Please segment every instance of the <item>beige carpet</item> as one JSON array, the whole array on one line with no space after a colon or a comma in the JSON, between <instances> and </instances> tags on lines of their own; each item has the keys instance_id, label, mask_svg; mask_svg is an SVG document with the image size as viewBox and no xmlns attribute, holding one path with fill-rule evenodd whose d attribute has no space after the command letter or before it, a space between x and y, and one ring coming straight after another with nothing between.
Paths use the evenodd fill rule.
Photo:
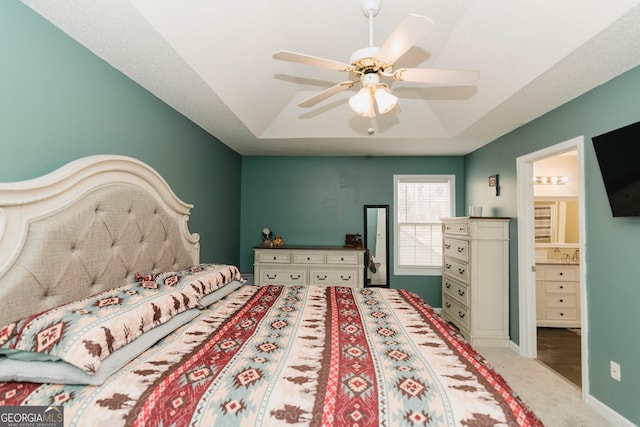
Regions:
<instances>
[{"instance_id":1,"label":"beige carpet","mask_svg":"<svg viewBox=\"0 0 640 427\"><path fill-rule=\"evenodd\" d=\"M510 349L487 347L478 347L479 351L506 380L521 397L534 411L540 420L548 427L615 427L586 405L581 398L581 391L574 385L559 375L548 369L538 361L521 357Z\"/></svg>"}]
</instances>

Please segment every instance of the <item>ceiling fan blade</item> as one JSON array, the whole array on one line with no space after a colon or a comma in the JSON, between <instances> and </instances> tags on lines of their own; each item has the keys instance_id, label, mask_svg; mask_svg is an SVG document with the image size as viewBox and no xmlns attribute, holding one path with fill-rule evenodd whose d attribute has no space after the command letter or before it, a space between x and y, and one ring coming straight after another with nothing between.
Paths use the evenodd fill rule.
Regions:
<instances>
[{"instance_id":1,"label":"ceiling fan blade","mask_svg":"<svg viewBox=\"0 0 640 427\"><path fill-rule=\"evenodd\" d=\"M352 67L350 65L340 62L317 57L284 50L273 52L273 58L279 60L300 63L302 64L320 67L327 68L339 71L351 71Z\"/></svg>"},{"instance_id":2,"label":"ceiling fan blade","mask_svg":"<svg viewBox=\"0 0 640 427\"><path fill-rule=\"evenodd\" d=\"M425 37L430 28L434 23L425 16L410 14L405 17L386 40L377 52L376 57L381 61L385 63L393 63L421 39Z\"/></svg>"},{"instance_id":3,"label":"ceiling fan blade","mask_svg":"<svg viewBox=\"0 0 640 427\"><path fill-rule=\"evenodd\" d=\"M351 87L357 83L357 81L345 81L329 88L297 104L300 107L311 107L335 94L336 94Z\"/></svg>"},{"instance_id":4,"label":"ceiling fan blade","mask_svg":"<svg viewBox=\"0 0 640 427\"><path fill-rule=\"evenodd\" d=\"M433 69L420 69L405 68L396 70L393 74L393 78L400 81L418 82L444 85L461 86L465 86L474 85L478 80L480 75L479 71L469 70L455 70Z\"/></svg>"}]
</instances>

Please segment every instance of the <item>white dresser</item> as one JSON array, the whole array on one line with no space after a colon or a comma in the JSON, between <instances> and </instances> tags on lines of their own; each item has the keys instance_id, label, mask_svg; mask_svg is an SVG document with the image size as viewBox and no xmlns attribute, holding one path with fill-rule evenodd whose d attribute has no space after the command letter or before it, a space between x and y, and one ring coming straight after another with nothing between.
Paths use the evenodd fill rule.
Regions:
<instances>
[{"instance_id":1,"label":"white dresser","mask_svg":"<svg viewBox=\"0 0 640 427\"><path fill-rule=\"evenodd\" d=\"M270 248L258 246L253 248L254 252L254 279L256 285L277 284L323 285L328 286L332 285L355 287L364 287L364 249L357 249L340 247L287 246Z\"/></svg>"},{"instance_id":2,"label":"white dresser","mask_svg":"<svg viewBox=\"0 0 640 427\"><path fill-rule=\"evenodd\" d=\"M581 327L580 298L579 264L536 264L536 310L537 326L550 327L572 327L577 328Z\"/></svg>"},{"instance_id":3,"label":"white dresser","mask_svg":"<svg viewBox=\"0 0 640 427\"><path fill-rule=\"evenodd\" d=\"M443 218L443 264L442 287L442 314L445 319L455 325L472 345L508 346L509 340L508 324L509 320L509 302L508 298L509 276L509 218L479 217Z\"/></svg>"}]
</instances>

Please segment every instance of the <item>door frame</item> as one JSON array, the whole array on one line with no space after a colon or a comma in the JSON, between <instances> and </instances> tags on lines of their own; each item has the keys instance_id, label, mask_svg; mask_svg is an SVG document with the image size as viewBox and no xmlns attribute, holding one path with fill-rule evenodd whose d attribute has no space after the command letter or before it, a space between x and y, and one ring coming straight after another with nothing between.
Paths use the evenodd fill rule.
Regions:
<instances>
[{"instance_id":1,"label":"door frame","mask_svg":"<svg viewBox=\"0 0 640 427\"><path fill-rule=\"evenodd\" d=\"M586 280L586 244L587 238L585 220L585 175L584 136L579 136L558 144L518 157L516 161L517 183L518 253L519 329L519 350L522 357L537 358L536 317L535 249L534 224L533 162L573 150L577 150L578 170L579 179L578 188L579 231L580 239L579 247L580 251L580 294L581 314L582 396L584 401L588 395L589 386L588 375L588 326Z\"/></svg>"}]
</instances>

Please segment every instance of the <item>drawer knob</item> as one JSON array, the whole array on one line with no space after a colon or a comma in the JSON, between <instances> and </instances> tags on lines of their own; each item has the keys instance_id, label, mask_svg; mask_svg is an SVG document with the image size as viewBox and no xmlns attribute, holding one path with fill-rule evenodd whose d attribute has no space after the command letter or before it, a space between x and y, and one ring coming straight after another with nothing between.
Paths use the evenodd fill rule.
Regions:
<instances>
[{"instance_id":1,"label":"drawer knob","mask_svg":"<svg viewBox=\"0 0 640 427\"><path fill-rule=\"evenodd\" d=\"M563 274L563 272L560 272L559 275L562 276Z\"/></svg>"},{"instance_id":2,"label":"drawer knob","mask_svg":"<svg viewBox=\"0 0 640 427\"><path fill-rule=\"evenodd\" d=\"M563 299L560 299L559 302L562 303L564 302Z\"/></svg>"},{"instance_id":3,"label":"drawer knob","mask_svg":"<svg viewBox=\"0 0 640 427\"><path fill-rule=\"evenodd\" d=\"M560 316L564 316L564 312L563 314L561 311Z\"/></svg>"},{"instance_id":4,"label":"drawer knob","mask_svg":"<svg viewBox=\"0 0 640 427\"><path fill-rule=\"evenodd\" d=\"M273 260L276 260L278 258L275 256L274 255Z\"/></svg>"},{"instance_id":5,"label":"drawer knob","mask_svg":"<svg viewBox=\"0 0 640 427\"><path fill-rule=\"evenodd\" d=\"M464 248L462 247L458 247L458 253L460 253L464 251Z\"/></svg>"},{"instance_id":6,"label":"drawer knob","mask_svg":"<svg viewBox=\"0 0 640 427\"><path fill-rule=\"evenodd\" d=\"M266 276L269 280L274 280L277 276L277 274L275 274L272 276L267 273Z\"/></svg>"},{"instance_id":7,"label":"drawer knob","mask_svg":"<svg viewBox=\"0 0 640 427\"><path fill-rule=\"evenodd\" d=\"M299 280L301 276L299 275L293 276L295 275L291 274L290 277L293 280Z\"/></svg>"},{"instance_id":8,"label":"drawer knob","mask_svg":"<svg viewBox=\"0 0 640 427\"><path fill-rule=\"evenodd\" d=\"M341 257L341 261L344 261L344 259L345 258Z\"/></svg>"},{"instance_id":9,"label":"drawer knob","mask_svg":"<svg viewBox=\"0 0 640 427\"><path fill-rule=\"evenodd\" d=\"M451 308L451 304L449 302L445 302L447 303L445 304L447 308Z\"/></svg>"},{"instance_id":10,"label":"drawer knob","mask_svg":"<svg viewBox=\"0 0 640 427\"><path fill-rule=\"evenodd\" d=\"M342 275L340 276L343 281L349 281L351 278L351 276L344 276Z\"/></svg>"},{"instance_id":11,"label":"drawer knob","mask_svg":"<svg viewBox=\"0 0 640 427\"><path fill-rule=\"evenodd\" d=\"M448 249L452 248L451 247L451 245L449 244L445 244L445 248Z\"/></svg>"},{"instance_id":12,"label":"drawer knob","mask_svg":"<svg viewBox=\"0 0 640 427\"><path fill-rule=\"evenodd\" d=\"M460 297L464 296L465 292L464 291L459 289L458 292L459 296L462 296Z\"/></svg>"},{"instance_id":13,"label":"drawer knob","mask_svg":"<svg viewBox=\"0 0 640 427\"><path fill-rule=\"evenodd\" d=\"M465 317L465 313L460 311L459 310L458 314L461 319L463 319Z\"/></svg>"},{"instance_id":14,"label":"drawer knob","mask_svg":"<svg viewBox=\"0 0 640 427\"><path fill-rule=\"evenodd\" d=\"M316 277L317 279L322 281L325 280L326 280L327 276L325 275L321 277L320 275L316 275Z\"/></svg>"},{"instance_id":15,"label":"drawer knob","mask_svg":"<svg viewBox=\"0 0 640 427\"><path fill-rule=\"evenodd\" d=\"M451 288L451 285L448 281L445 285L446 288Z\"/></svg>"},{"instance_id":16,"label":"drawer knob","mask_svg":"<svg viewBox=\"0 0 640 427\"><path fill-rule=\"evenodd\" d=\"M310 260L310 257L307 257L307 260Z\"/></svg>"},{"instance_id":17,"label":"drawer knob","mask_svg":"<svg viewBox=\"0 0 640 427\"><path fill-rule=\"evenodd\" d=\"M465 270L464 268L459 268L458 270L459 274L464 274Z\"/></svg>"},{"instance_id":18,"label":"drawer knob","mask_svg":"<svg viewBox=\"0 0 640 427\"><path fill-rule=\"evenodd\" d=\"M450 269L451 268L451 264L445 264L446 269Z\"/></svg>"},{"instance_id":19,"label":"drawer knob","mask_svg":"<svg viewBox=\"0 0 640 427\"><path fill-rule=\"evenodd\" d=\"M562 289L565 287L562 285L560 285L559 288Z\"/></svg>"}]
</instances>

